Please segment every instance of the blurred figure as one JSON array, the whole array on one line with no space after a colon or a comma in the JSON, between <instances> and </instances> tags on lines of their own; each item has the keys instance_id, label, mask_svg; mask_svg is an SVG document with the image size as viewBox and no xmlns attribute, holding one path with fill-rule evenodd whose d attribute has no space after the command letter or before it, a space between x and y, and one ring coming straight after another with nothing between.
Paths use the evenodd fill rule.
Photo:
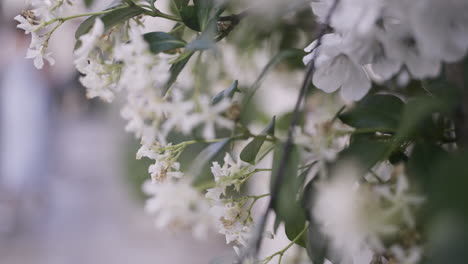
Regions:
<instances>
[{"instance_id":1,"label":"blurred figure","mask_svg":"<svg viewBox=\"0 0 468 264\"><path fill-rule=\"evenodd\" d=\"M29 44L29 36L17 30L12 30L15 24L10 24L11 32L7 29L3 33L8 43L12 41L16 49L5 57L0 65L4 65L0 70L0 191L0 234L13 232L23 220L36 220L30 215L33 209L40 213L45 204L48 184L47 173L49 114L51 98L45 71L37 71L29 60L24 59L25 52Z\"/></svg>"}]
</instances>

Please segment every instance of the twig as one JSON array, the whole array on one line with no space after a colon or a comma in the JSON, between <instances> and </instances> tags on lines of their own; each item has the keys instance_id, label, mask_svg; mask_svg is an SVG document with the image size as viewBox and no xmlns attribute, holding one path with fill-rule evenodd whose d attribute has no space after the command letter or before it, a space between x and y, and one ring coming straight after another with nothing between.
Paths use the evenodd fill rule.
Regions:
<instances>
[{"instance_id":1,"label":"twig","mask_svg":"<svg viewBox=\"0 0 468 264\"><path fill-rule=\"evenodd\" d=\"M299 94L295 106L291 122L288 131L288 137L283 149L281 161L276 177L272 177L273 181L273 187L271 193L271 198L266 210L259 221L256 234L253 237L249 250L240 257L240 264L244 260L250 257L256 259L262 242L262 235L266 225L266 221L269 214L275 203L281 185L282 185L284 176L293 148L294 128L298 123L299 120L301 107L303 103L313 76L315 69L315 61L320 50L316 50L311 61L309 62L304 80ZM326 33L332 16L340 0L334 0L333 4L330 9L325 20L325 22L322 26L317 39L317 49L321 45L323 37Z\"/></svg>"}]
</instances>

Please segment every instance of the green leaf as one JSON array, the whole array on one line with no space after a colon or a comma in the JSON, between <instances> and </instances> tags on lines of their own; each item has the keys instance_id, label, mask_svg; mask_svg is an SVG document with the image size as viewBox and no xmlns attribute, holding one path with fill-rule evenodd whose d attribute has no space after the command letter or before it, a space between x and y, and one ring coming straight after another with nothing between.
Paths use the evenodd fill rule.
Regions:
<instances>
[{"instance_id":1,"label":"green leaf","mask_svg":"<svg viewBox=\"0 0 468 264\"><path fill-rule=\"evenodd\" d=\"M179 10L187 6L189 2L189 0L172 0L173 3L178 10Z\"/></svg>"},{"instance_id":2,"label":"green leaf","mask_svg":"<svg viewBox=\"0 0 468 264\"><path fill-rule=\"evenodd\" d=\"M240 90L238 88L238 82L236 79L230 86L230 87L220 92L213 97L211 104L214 105L215 105L222 101L223 99L228 98L232 98L236 92L240 92Z\"/></svg>"},{"instance_id":3,"label":"green leaf","mask_svg":"<svg viewBox=\"0 0 468 264\"><path fill-rule=\"evenodd\" d=\"M212 49L216 47L215 39L217 31L216 22L217 21L213 20L212 21L206 28L196 39L192 41L186 46L186 50L192 51Z\"/></svg>"},{"instance_id":4,"label":"green leaf","mask_svg":"<svg viewBox=\"0 0 468 264\"><path fill-rule=\"evenodd\" d=\"M421 136L432 137L434 133L437 133L432 117L434 113L445 113L450 109L442 102L435 98L431 97L420 97L412 100L407 103L404 109L402 119L396 135L396 141L400 143Z\"/></svg>"},{"instance_id":5,"label":"green leaf","mask_svg":"<svg viewBox=\"0 0 468 264\"><path fill-rule=\"evenodd\" d=\"M211 163L220 153L224 152L225 149L231 141L231 139L224 139L224 140L211 144L207 147L195 158L190 167L189 170L192 175L194 175L193 185L198 186L208 182L212 181L212 176L209 170Z\"/></svg>"},{"instance_id":6,"label":"green leaf","mask_svg":"<svg viewBox=\"0 0 468 264\"><path fill-rule=\"evenodd\" d=\"M87 8L91 7L93 4L94 0L84 0L84 3Z\"/></svg>"},{"instance_id":7,"label":"green leaf","mask_svg":"<svg viewBox=\"0 0 468 264\"><path fill-rule=\"evenodd\" d=\"M170 71L170 75L169 79L163 87L162 90L162 96L164 96L167 92L170 89L177 79L179 75L185 67L188 62L193 54L193 52L188 52L190 53L184 53L179 57L178 61L171 66Z\"/></svg>"},{"instance_id":8,"label":"green leaf","mask_svg":"<svg viewBox=\"0 0 468 264\"><path fill-rule=\"evenodd\" d=\"M306 250L309 257L314 264L323 264L325 260L327 251L327 239L325 235L320 231L320 227L313 221L309 222L309 227L308 231L307 236Z\"/></svg>"},{"instance_id":9,"label":"green leaf","mask_svg":"<svg viewBox=\"0 0 468 264\"><path fill-rule=\"evenodd\" d=\"M358 163L358 169L363 170L360 172L365 173L370 169L378 162L386 159L390 156L392 149L392 142L375 139L372 134L362 134L358 135L353 135L351 139L350 145L344 150L340 153L339 158L339 162L335 164L334 168L340 168L340 162L346 162L353 161ZM334 173L329 173L332 175Z\"/></svg>"},{"instance_id":10,"label":"green leaf","mask_svg":"<svg viewBox=\"0 0 468 264\"><path fill-rule=\"evenodd\" d=\"M394 131L398 128L404 106L404 104L402 100L395 96L391 95L376 94L376 95L367 96L362 100L352 109L339 115L340 120L344 123L355 128L370 128L385 131Z\"/></svg>"},{"instance_id":11,"label":"green leaf","mask_svg":"<svg viewBox=\"0 0 468 264\"><path fill-rule=\"evenodd\" d=\"M87 19L83 22L81 24L78 28L75 33L75 38L78 39L83 35L89 32L89 30L93 27L95 19L98 17L103 21L105 27L105 31L107 31L116 25L128 20L134 17L143 13L145 10L137 6L132 6L120 5L114 8L115 10L105 14L96 16L92 16Z\"/></svg>"},{"instance_id":12,"label":"green leaf","mask_svg":"<svg viewBox=\"0 0 468 264\"><path fill-rule=\"evenodd\" d=\"M201 28L198 19L197 11L195 7L196 6L184 6L179 10L182 20L187 27L195 31L201 31Z\"/></svg>"},{"instance_id":13,"label":"green leaf","mask_svg":"<svg viewBox=\"0 0 468 264\"><path fill-rule=\"evenodd\" d=\"M277 127L276 125L277 129L278 129L282 131L287 131L291 123L293 112L289 112L282 115L278 118ZM301 112L299 117L299 121L298 125L301 126L303 126L305 122L305 116L304 112Z\"/></svg>"},{"instance_id":14,"label":"green leaf","mask_svg":"<svg viewBox=\"0 0 468 264\"><path fill-rule=\"evenodd\" d=\"M303 183L298 180L301 179L297 176L299 161L299 154L297 147L293 147L290 158L282 180L279 191L276 195L276 199L273 201L273 209L276 213L276 217L285 224L285 232L288 238L292 240L298 236L304 228L306 224L306 220L305 211L299 198L299 194L301 193ZM271 192L273 192L273 183L278 175L279 166L282 164L281 160L283 157L283 152L284 146L280 143L275 150L273 162L272 180L270 186ZM304 248L306 244L306 235L304 235L295 242Z\"/></svg>"},{"instance_id":15,"label":"green leaf","mask_svg":"<svg viewBox=\"0 0 468 264\"><path fill-rule=\"evenodd\" d=\"M167 33L163 32L151 32L143 35L145 41L149 44L151 52L155 54L162 52L173 50L179 48L185 47L186 43L186 42L171 35Z\"/></svg>"},{"instance_id":16,"label":"green leaf","mask_svg":"<svg viewBox=\"0 0 468 264\"><path fill-rule=\"evenodd\" d=\"M248 144L244 147L240 154L240 158L245 162L255 165L257 156L268 135L274 135L275 126L275 122L276 118L274 116L273 118L269 123L265 129Z\"/></svg>"},{"instance_id":17,"label":"green leaf","mask_svg":"<svg viewBox=\"0 0 468 264\"><path fill-rule=\"evenodd\" d=\"M210 22L210 21L214 21L216 22L219 15L223 12L226 5L228 1L214 0L194 0L194 4L196 8L197 14L198 19L201 31L205 31L205 30Z\"/></svg>"}]
</instances>

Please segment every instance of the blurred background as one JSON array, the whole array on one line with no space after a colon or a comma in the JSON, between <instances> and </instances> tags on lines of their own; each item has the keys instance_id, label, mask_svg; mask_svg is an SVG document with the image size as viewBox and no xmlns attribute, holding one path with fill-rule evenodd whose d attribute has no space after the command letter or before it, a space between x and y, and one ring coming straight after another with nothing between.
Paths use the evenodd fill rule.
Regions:
<instances>
[{"instance_id":1,"label":"blurred background","mask_svg":"<svg viewBox=\"0 0 468 264\"><path fill-rule=\"evenodd\" d=\"M32 61L24 59L31 37L16 29L16 23L12 20L24 8L24 0L0 0L0 38L2 45L0 49L0 263L16 264L41 263L114 263L209 263L213 257L231 253L231 249L225 246L224 238L219 236L203 241L194 240L189 234L172 234L155 230L151 217L145 215L143 210L144 200L140 191L141 182L149 177L147 173L148 162L134 160L138 145L130 135L123 132L124 123L120 118L118 105L105 105L96 100L86 100L84 88L78 84L78 75L73 66L74 29L78 24L68 23L59 29L51 41L51 48L57 61L56 65L39 71L34 68Z\"/></svg>"}]
</instances>

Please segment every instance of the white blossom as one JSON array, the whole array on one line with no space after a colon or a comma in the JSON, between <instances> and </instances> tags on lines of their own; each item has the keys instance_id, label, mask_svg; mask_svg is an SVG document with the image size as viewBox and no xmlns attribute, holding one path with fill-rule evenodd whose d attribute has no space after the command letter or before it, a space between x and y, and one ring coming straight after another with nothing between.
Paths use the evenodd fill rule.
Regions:
<instances>
[{"instance_id":1,"label":"white blossom","mask_svg":"<svg viewBox=\"0 0 468 264\"><path fill-rule=\"evenodd\" d=\"M419 247L415 246L408 248L410 249L405 249L398 245L393 245L390 249L390 251L396 260L398 264L418 264L422 258L422 249Z\"/></svg>"},{"instance_id":2,"label":"white blossom","mask_svg":"<svg viewBox=\"0 0 468 264\"><path fill-rule=\"evenodd\" d=\"M83 35L79 38L80 42L80 46L76 49L74 53L75 57L75 64L78 70L83 69L88 63L88 58L91 52L95 47L96 43L101 36L104 32L104 24L100 18L96 18L94 24L93 28L88 33Z\"/></svg>"},{"instance_id":3,"label":"white blossom","mask_svg":"<svg viewBox=\"0 0 468 264\"><path fill-rule=\"evenodd\" d=\"M397 177L396 187L395 185L394 188L390 188L388 185L375 187L376 193L380 195L385 200L390 203L390 207L386 208L385 215L392 216L396 214L401 214L402 219L406 224L407 226L411 228L415 227L415 222L413 210L413 207L421 205L426 199L422 196L410 193L409 184L408 180L405 174L400 174Z\"/></svg>"},{"instance_id":4,"label":"white blossom","mask_svg":"<svg viewBox=\"0 0 468 264\"><path fill-rule=\"evenodd\" d=\"M240 188L240 181L242 177L252 173L252 169L243 162L239 158L235 162L229 153L225 154L223 167L217 162L213 162L211 169L215 182L215 187L207 190L206 197L215 202L219 201L221 195L225 195L227 187L233 185L238 192Z\"/></svg>"},{"instance_id":5,"label":"white blossom","mask_svg":"<svg viewBox=\"0 0 468 264\"><path fill-rule=\"evenodd\" d=\"M52 58L52 53L47 51L46 48L47 48L46 43L40 41L44 41L45 40L41 37L35 37L37 35L32 35L34 40L34 38L36 38L36 40L30 44L32 45L27 51L27 53L26 58L31 59L33 59L34 65L37 69L42 69L44 65L44 60L48 61L50 65L54 65L55 61L53 57Z\"/></svg>"},{"instance_id":6,"label":"white blossom","mask_svg":"<svg viewBox=\"0 0 468 264\"><path fill-rule=\"evenodd\" d=\"M150 174L153 181L156 182L162 182L172 178L181 178L183 177L183 173L179 171L180 169L180 163L171 161L168 157L167 157L163 155L159 157L158 158L155 163L149 166L148 170Z\"/></svg>"},{"instance_id":7,"label":"white blossom","mask_svg":"<svg viewBox=\"0 0 468 264\"><path fill-rule=\"evenodd\" d=\"M353 60L345 51L342 41L342 37L336 34L328 34L323 37L321 47L315 47L317 43L312 43L306 50L314 49L310 56L304 58L304 62L307 64L310 60L315 52L318 52L317 60L315 62L316 69L313 76L313 84L318 88L328 93L332 93L339 89L344 100L349 101L359 100L367 93L371 86L371 82L363 68L363 67Z\"/></svg>"},{"instance_id":8,"label":"white blossom","mask_svg":"<svg viewBox=\"0 0 468 264\"><path fill-rule=\"evenodd\" d=\"M212 228L212 223L209 217L209 206L200 193L190 185L188 181L182 180L177 182L169 180L161 183L153 183L149 181L146 182L143 189L150 197L146 202L145 208L148 213L155 216L155 221L156 227L162 230L169 229L175 231L190 229L195 237L201 239L207 236L207 232Z\"/></svg>"},{"instance_id":9,"label":"white blossom","mask_svg":"<svg viewBox=\"0 0 468 264\"><path fill-rule=\"evenodd\" d=\"M233 121L226 118L222 116L230 107L231 103L226 99L214 105L211 104L211 100L206 96L201 96L198 100L198 106L200 111L194 114L194 125L203 124L204 128L202 134L205 139L211 139L215 138L216 132L216 127L231 129L234 125Z\"/></svg>"},{"instance_id":10,"label":"white blossom","mask_svg":"<svg viewBox=\"0 0 468 264\"><path fill-rule=\"evenodd\" d=\"M22 15L18 15L13 19L15 20L19 22L19 23L17 26L17 28L23 29L25 32L25 34L29 34L34 32L38 30L40 27L40 25L36 25L32 23L31 22L31 21ZM34 12L33 13L34 15Z\"/></svg>"},{"instance_id":11,"label":"white blossom","mask_svg":"<svg viewBox=\"0 0 468 264\"><path fill-rule=\"evenodd\" d=\"M426 0L422 1L414 1L414 11L409 17L414 28L415 38L425 56L432 57L449 62L454 62L459 60L465 56L468 48L468 2L464 0Z\"/></svg>"},{"instance_id":12,"label":"white blossom","mask_svg":"<svg viewBox=\"0 0 468 264\"><path fill-rule=\"evenodd\" d=\"M79 78L82 85L86 87L86 94L89 99L93 98L98 97L107 102L112 102L115 96L113 89L115 89L115 77L112 71L111 66L92 60L90 60L84 67L80 68L80 72L85 75Z\"/></svg>"},{"instance_id":13,"label":"white blossom","mask_svg":"<svg viewBox=\"0 0 468 264\"><path fill-rule=\"evenodd\" d=\"M219 233L225 235L226 239L226 244L233 242L239 245L243 246L247 246L247 244L252 226L252 222L247 219L246 213L240 205L236 203L227 203L223 205L217 205L211 208L210 212L216 220L216 227Z\"/></svg>"},{"instance_id":14,"label":"white blossom","mask_svg":"<svg viewBox=\"0 0 468 264\"><path fill-rule=\"evenodd\" d=\"M381 236L395 233L398 229L389 220L382 216L377 197L370 189L365 186L359 186L356 181L357 177L355 168L351 166L346 166L339 169L339 170L330 181L323 180L317 184L317 194L316 201L311 214L322 227L322 231L330 238L332 247L339 254L343 257L351 257L361 251L366 245L370 245L373 249L382 250L382 245L380 241Z\"/></svg>"}]
</instances>

